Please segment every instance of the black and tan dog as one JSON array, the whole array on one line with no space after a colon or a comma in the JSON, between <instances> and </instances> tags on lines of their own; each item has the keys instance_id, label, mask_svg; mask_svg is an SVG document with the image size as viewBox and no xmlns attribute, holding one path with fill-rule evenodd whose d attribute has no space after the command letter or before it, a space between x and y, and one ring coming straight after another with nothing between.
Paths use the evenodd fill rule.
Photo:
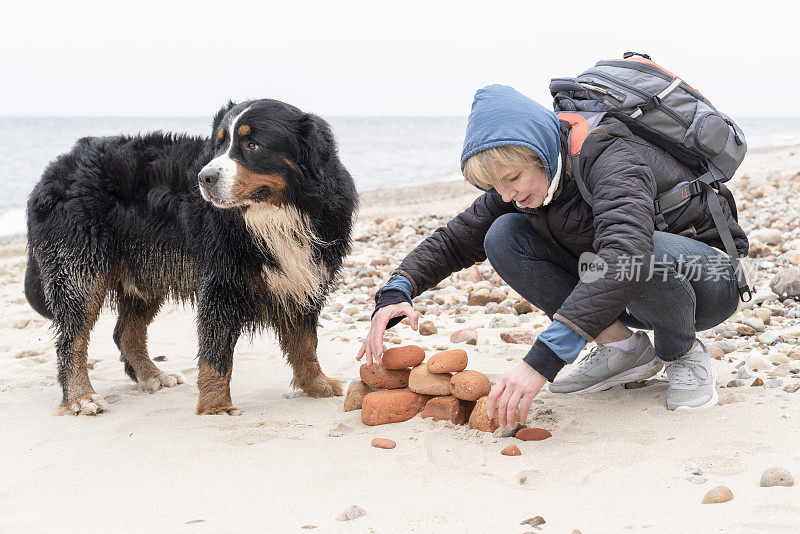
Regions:
<instances>
[{"instance_id":1,"label":"black and tan dog","mask_svg":"<svg viewBox=\"0 0 800 534\"><path fill-rule=\"evenodd\" d=\"M80 139L72 150L51 163L31 193L28 204L29 263L24 286L29 303L41 314L52 319L57 335L58 377L63 390L62 414L96 414L108 406L94 390L87 375L87 348L91 331L103 304L109 301L119 315L113 336L122 354L126 374L152 392L182 382L181 376L161 372L147 355L147 327L167 298L196 303L199 350L198 414L239 413L229 397L233 350L240 335L272 327L294 372L293 385L316 397L341 395L341 382L323 375L316 356L316 320L348 249L357 197L352 178L340 162L332 133L323 119L276 100L259 100L225 106L214 118L211 139L155 133L145 135Z\"/></svg>"}]
</instances>

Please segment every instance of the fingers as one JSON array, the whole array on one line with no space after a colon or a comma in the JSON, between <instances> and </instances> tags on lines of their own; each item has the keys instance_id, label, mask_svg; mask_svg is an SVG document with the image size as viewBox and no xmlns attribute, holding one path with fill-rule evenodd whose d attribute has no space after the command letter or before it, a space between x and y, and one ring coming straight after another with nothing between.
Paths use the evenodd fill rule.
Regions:
<instances>
[{"instance_id":1,"label":"fingers","mask_svg":"<svg viewBox=\"0 0 800 534\"><path fill-rule=\"evenodd\" d=\"M522 397L522 393L518 388L511 393L506 409L506 422L505 426L513 427L516 420L515 414L520 402L520 400Z\"/></svg>"},{"instance_id":2,"label":"fingers","mask_svg":"<svg viewBox=\"0 0 800 534\"><path fill-rule=\"evenodd\" d=\"M498 400L503 391L505 387L505 382L501 379L492 389L488 397L487 404L487 417L493 418L495 411L497 407Z\"/></svg>"},{"instance_id":3,"label":"fingers","mask_svg":"<svg viewBox=\"0 0 800 534\"><path fill-rule=\"evenodd\" d=\"M419 314L414 310L412 306L406 303L404 312L409 319L409 324L414 331L418 330L419 318Z\"/></svg>"},{"instance_id":4,"label":"fingers","mask_svg":"<svg viewBox=\"0 0 800 534\"><path fill-rule=\"evenodd\" d=\"M362 359L366 352L367 340L365 339L360 348L358 354L356 358L358 360Z\"/></svg>"},{"instance_id":5,"label":"fingers","mask_svg":"<svg viewBox=\"0 0 800 534\"><path fill-rule=\"evenodd\" d=\"M522 397L521 402L519 405L520 417L519 422L524 425L527 421L527 417L532 403L536 394L528 393Z\"/></svg>"}]
</instances>

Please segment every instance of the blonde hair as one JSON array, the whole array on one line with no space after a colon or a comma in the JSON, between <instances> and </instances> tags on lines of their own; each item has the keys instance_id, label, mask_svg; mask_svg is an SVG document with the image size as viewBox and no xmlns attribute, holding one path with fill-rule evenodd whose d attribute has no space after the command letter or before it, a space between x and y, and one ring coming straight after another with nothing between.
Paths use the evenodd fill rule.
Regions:
<instances>
[{"instance_id":1,"label":"blonde hair","mask_svg":"<svg viewBox=\"0 0 800 534\"><path fill-rule=\"evenodd\" d=\"M483 189L490 189L500 182L501 178L498 174L498 164L508 167L518 171L523 171L537 168L544 169L543 164L535 152L529 148L513 145L507 145L488 149L478 152L467 159L464 165L463 174L467 182Z\"/></svg>"}]
</instances>

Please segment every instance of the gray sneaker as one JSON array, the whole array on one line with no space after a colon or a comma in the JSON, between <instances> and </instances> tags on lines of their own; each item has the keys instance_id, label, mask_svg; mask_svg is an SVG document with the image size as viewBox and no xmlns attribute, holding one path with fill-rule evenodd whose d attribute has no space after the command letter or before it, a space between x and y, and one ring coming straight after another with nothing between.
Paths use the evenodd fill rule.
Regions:
<instances>
[{"instance_id":1,"label":"gray sneaker","mask_svg":"<svg viewBox=\"0 0 800 534\"><path fill-rule=\"evenodd\" d=\"M698 340L698 348L677 360L670 362L666 362L666 372L669 382L666 401L668 410L689 410L710 407L718 404L718 394L715 387L717 373L711 362L710 357L703 343Z\"/></svg>"},{"instance_id":2,"label":"gray sneaker","mask_svg":"<svg viewBox=\"0 0 800 534\"><path fill-rule=\"evenodd\" d=\"M663 368L663 363L656 356L652 345L647 335L640 331L633 334L638 337L638 345L633 351L627 352L612 346L598 345L567 374L557 379L549 385L549 390L554 393L588 393L606 390L612 387L630 382L645 380L657 374Z\"/></svg>"}]
</instances>

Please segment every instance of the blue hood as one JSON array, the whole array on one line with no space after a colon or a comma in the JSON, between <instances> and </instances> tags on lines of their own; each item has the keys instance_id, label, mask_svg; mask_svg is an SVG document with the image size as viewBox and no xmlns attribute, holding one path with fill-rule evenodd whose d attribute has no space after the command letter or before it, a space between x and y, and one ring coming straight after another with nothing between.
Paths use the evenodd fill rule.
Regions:
<instances>
[{"instance_id":1,"label":"blue hood","mask_svg":"<svg viewBox=\"0 0 800 534\"><path fill-rule=\"evenodd\" d=\"M508 86L498 85L490 85L476 91L469 117L461 159L462 170L467 159L478 152L494 147L510 145L522 146L533 150L543 163L549 182L552 181L557 170L560 148L560 136L559 121L553 112Z\"/></svg>"}]
</instances>

